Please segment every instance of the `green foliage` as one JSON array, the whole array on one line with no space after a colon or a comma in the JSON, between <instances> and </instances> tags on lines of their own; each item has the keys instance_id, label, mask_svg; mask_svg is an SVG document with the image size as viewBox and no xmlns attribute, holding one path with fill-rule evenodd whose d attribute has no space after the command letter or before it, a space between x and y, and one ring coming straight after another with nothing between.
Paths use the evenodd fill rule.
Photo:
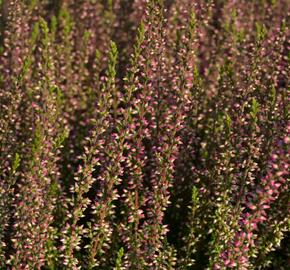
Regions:
<instances>
[{"instance_id":1,"label":"green foliage","mask_svg":"<svg viewBox=\"0 0 290 270\"><path fill-rule=\"evenodd\" d=\"M259 111L259 106L260 106L256 99L254 98L253 97L252 102L250 114L254 122L257 122L257 115Z\"/></svg>"},{"instance_id":2,"label":"green foliage","mask_svg":"<svg viewBox=\"0 0 290 270\"><path fill-rule=\"evenodd\" d=\"M261 26L261 24L257 22L256 25L256 35L257 41L258 43L262 42L265 38L267 33L267 29L265 25L263 23Z\"/></svg>"},{"instance_id":3,"label":"green foliage","mask_svg":"<svg viewBox=\"0 0 290 270\"><path fill-rule=\"evenodd\" d=\"M122 266L122 262L124 254L124 249L122 248L120 248L117 254L116 265L114 269L115 270L120 270L124 269Z\"/></svg>"}]
</instances>

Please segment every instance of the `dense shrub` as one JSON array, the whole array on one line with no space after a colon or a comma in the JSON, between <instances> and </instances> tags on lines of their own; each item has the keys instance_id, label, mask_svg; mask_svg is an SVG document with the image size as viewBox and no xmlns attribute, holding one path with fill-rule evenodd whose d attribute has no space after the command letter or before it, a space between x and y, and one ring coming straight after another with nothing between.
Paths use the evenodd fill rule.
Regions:
<instances>
[{"instance_id":1,"label":"dense shrub","mask_svg":"<svg viewBox=\"0 0 290 270\"><path fill-rule=\"evenodd\" d=\"M0 269L115 269L145 270L150 269L289 269L290 260L289 239L289 131L289 1L285 0L195 0L40 0L2 0L1 4L0 107Z\"/></svg>"}]
</instances>

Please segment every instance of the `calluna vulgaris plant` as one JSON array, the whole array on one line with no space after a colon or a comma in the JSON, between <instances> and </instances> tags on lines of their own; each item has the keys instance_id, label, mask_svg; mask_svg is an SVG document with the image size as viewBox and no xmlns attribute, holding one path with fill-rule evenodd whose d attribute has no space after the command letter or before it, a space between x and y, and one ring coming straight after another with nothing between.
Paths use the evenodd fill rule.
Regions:
<instances>
[{"instance_id":1,"label":"calluna vulgaris plant","mask_svg":"<svg viewBox=\"0 0 290 270\"><path fill-rule=\"evenodd\" d=\"M290 42L290 2L286 0L87 0L2 0L0 23L0 269L36 269L59 270L64 269L111 270L270 269L290 269L290 226L289 158L290 129L289 108Z\"/></svg>"}]
</instances>

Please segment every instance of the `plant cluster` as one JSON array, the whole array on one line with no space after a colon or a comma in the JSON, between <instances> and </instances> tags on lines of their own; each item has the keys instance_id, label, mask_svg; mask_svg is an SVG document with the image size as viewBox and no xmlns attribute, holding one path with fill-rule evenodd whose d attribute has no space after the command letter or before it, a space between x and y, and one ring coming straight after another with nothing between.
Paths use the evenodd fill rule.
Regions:
<instances>
[{"instance_id":1,"label":"plant cluster","mask_svg":"<svg viewBox=\"0 0 290 270\"><path fill-rule=\"evenodd\" d=\"M289 230L290 219L289 166L290 121L289 117L290 31L290 3L286 0L194 0L1 0L0 25L0 269L23 270L37 269L52 270L64 269L113 270L266 269L286 270L290 263Z\"/></svg>"}]
</instances>

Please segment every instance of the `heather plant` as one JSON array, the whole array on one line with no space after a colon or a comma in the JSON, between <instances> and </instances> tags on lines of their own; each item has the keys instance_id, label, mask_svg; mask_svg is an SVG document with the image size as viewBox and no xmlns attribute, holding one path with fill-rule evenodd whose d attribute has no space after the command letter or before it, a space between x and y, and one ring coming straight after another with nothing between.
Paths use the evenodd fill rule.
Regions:
<instances>
[{"instance_id":1,"label":"heather plant","mask_svg":"<svg viewBox=\"0 0 290 270\"><path fill-rule=\"evenodd\" d=\"M97 0L81 1L59 0L1 0L0 24L0 269L64 269L113 270L266 269L288 269L290 264L289 235L290 214L289 179L289 136L290 132L289 109L289 17L289 1L281 0L234 1L230 0Z\"/></svg>"}]
</instances>

